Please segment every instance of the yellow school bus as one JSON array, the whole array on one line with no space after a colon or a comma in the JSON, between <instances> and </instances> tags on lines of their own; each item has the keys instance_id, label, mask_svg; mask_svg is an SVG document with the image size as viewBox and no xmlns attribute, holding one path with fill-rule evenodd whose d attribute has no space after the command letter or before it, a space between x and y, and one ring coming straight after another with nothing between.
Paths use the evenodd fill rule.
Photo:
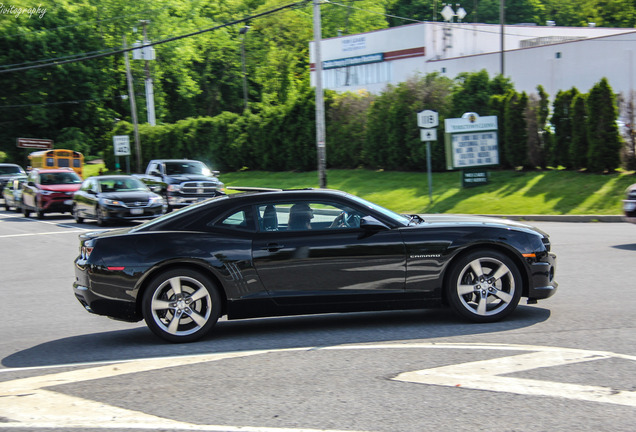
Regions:
<instances>
[{"instance_id":1,"label":"yellow school bus","mask_svg":"<svg viewBox=\"0 0 636 432\"><path fill-rule=\"evenodd\" d=\"M75 151L64 149L53 149L41 151L33 152L28 156L31 168L60 168L71 167L81 178L83 173L84 157L82 153Z\"/></svg>"}]
</instances>

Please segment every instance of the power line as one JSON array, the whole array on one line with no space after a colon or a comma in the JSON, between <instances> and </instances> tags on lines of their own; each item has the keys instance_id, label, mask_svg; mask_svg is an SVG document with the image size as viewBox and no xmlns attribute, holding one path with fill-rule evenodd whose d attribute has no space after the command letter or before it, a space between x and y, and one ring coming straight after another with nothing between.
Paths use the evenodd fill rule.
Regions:
<instances>
[{"instance_id":1,"label":"power line","mask_svg":"<svg viewBox=\"0 0 636 432\"><path fill-rule=\"evenodd\" d=\"M120 54L134 50L170 42L190 37L242 23L275 13L290 8L298 7L307 3L310 0L303 0L298 2L293 3L282 6L254 15L210 28L178 36L172 37L158 41L144 44L139 46L121 49L79 58L60 61L56 61L43 64L14 68L12 69L0 70L0 74L11 72L15 72L60 65L77 62L95 59L113 55Z\"/></svg>"}]
</instances>

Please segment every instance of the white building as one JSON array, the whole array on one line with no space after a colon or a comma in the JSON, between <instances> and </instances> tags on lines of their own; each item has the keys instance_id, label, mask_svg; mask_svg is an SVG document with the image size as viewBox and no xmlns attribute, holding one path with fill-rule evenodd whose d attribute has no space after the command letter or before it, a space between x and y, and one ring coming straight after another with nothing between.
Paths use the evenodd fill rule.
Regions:
<instances>
[{"instance_id":1,"label":"white building","mask_svg":"<svg viewBox=\"0 0 636 432\"><path fill-rule=\"evenodd\" d=\"M460 72L475 72L485 69L491 77L502 72L503 58L503 74L513 82L516 90L534 94L539 83L553 99L557 92L575 87L582 92L587 92L604 77L608 79L613 91L628 96L636 84L635 75L636 30L615 28L538 26L532 25L509 25L503 27L499 25L466 23L426 22L370 32L321 40L321 54L323 65L323 87L341 92L365 89L373 93L379 93L389 84L396 84L414 76L436 72L454 79ZM312 83L314 81L315 65L314 41L310 45Z\"/></svg>"}]
</instances>

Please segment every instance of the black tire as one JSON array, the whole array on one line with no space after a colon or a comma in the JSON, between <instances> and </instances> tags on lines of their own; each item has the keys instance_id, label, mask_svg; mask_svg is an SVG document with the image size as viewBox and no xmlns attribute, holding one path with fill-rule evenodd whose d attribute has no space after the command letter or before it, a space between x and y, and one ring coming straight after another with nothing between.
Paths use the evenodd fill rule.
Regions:
<instances>
[{"instance_id":1,"label":"black tire","mask_svg":"<svg viewBox=\"0 0 636 432\"><path fill-rule=\"evenodd\" d=\"M85 220L79 214L79 212L76 205L73 205L72 210L72 214L77 224L78 223L81 223Z\"/></svg>"},{"instance_id":2,"label":"black tire","mask_svg":"<svg viewBox=\"0 0 636 432\"><path fill-rule=\"evenodd\" d=\"M98 205L96 208L96 213L97 225L102 227L106 225L107 223L106 219L104 216L104 212L102 208Z\"/></svg>"},{"instance_id":3,"label":"black tire","mask_svg":"<svg viewBox=\"0 0 636 432\"><path fill-rule=\"evenodd\" d=\"M30 215L30 211L24 203L21 203L21 206L22 212L25 217L29 217Z\"/></svg>"},{"instance_id":4,"label":"black tire","mask_svg":"<svg viewBox=\"0 0 636 432\"><path fill-rule=\"evenodd\" d=\"M493 322L500 320L514 311L520 300L522 289L522 280L520 271L512 259L502 253L492 250L476 250L460 258L452 264L446 288L447 297L452 308L459 316L478 323Z\"/></svg>"},{"instance_id":5,"label":"black tire","mask_svg":"<svg viewBox=\"0 0 636 432\"><path fill-rule=\"evenodd\" d=\"M36 208L36 214L38 219L44 219L45 215L43 210L41 208L37 207Z\"/></svg>"},{"instance_id":6,"label":"black tire","mask_svg":"<svg viewBox=\"0 0 636 432\"><path fill-rule=\"evenodd\" d=\"M10 211L11 209L10 205L9 205L7 200L5 197L5 205L4 203L5 209L6 211Z\"/></svg>"},{"instance_id":7,"label":"black tire","mask_svg":"<svg viewBox=\"0 0 636 432\"><path fill-rule=\"evenodd\" d=\"M208 277L197 271L189 269L174 269L160 274L152 279L144 293L142 301L142 310L145 322L151 331L161 338L169 342L176 343L192 342L205 336L217 322L221 312L221 300L216 286Z\"/></svg>"}]
</instances>

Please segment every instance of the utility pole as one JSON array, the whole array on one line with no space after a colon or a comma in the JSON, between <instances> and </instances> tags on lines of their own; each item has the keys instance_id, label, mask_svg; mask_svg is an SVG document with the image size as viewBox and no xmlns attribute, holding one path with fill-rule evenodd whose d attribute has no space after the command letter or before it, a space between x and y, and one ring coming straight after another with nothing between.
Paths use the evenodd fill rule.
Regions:
<instances>
[{"instance_id":1,"label":"utility pole","mask_svg":"<svg viewBox=\"0 0 636 432\"><path fill-rule=\"evenodd\" d=\"M243 111L246 111L248 107L248 93L247 88L246 69L245 46L245 36L250 27L249 26L245 26L238 31L241 36L241 58L242 64L243 86L243 91L244 107Z\"/></svg>"},{"instance_id":2,"label":"utility pole","mask_svg":"<svg viewBox=\"0 0 636 432\"><path fill-rule=\"evenodd\" d=\"M326 168L325 122L324 101L323 93L322 76L321 43L321 15L320 8L321 0L313 0L314 11L313 18L314 44L315 80L315 96L316 128L316 140L318 165L319 188L327 188Z\"/></svg>"},{"instance_id":3,"label":"utility pole","mask_svg":"<svg viewBox=\"0 0 636 432\"><path fill-rule=\"evenodd\" d=\"M124 53L129 95L134 132L134 136L136 153L136 171L141 173L141 148L139 134L136 104L132 76L130 68L129 55L128 51L125 51ZM123 40L123 46L125 50L127 48L127 44L125 34Z\"/></svg>"},{"instance_id":4,"label":"utility pole","mask_svg":"<svg viewBox=\"0 0 636 432\"><path fill-rule=\"evenodd\" d=\"M149 60L155 60L153 55L151 59L146 53L152 53L153 47L144 47L142 51L144 53L145 67L145 73L146 77L145 82L146 99L148 123L152 126L156 125L153 81L151 75L150 76ZM143 45L148 44L147 29L148 20L142 20L143 28Z\"/></svg>"},{"instance_id":5,"label":"utility pole","mask_svg":"<svg viewBox=\"0 0 636 432\"><path fill-rule=\"evenodd\" d=\"M503 78L505 70L504 63L504 42L505 34L504 30L505 24L505 0L500 0L500 18L501 34L500 38L501 48L501 74Z\"/></svg>"}]
</instances>

